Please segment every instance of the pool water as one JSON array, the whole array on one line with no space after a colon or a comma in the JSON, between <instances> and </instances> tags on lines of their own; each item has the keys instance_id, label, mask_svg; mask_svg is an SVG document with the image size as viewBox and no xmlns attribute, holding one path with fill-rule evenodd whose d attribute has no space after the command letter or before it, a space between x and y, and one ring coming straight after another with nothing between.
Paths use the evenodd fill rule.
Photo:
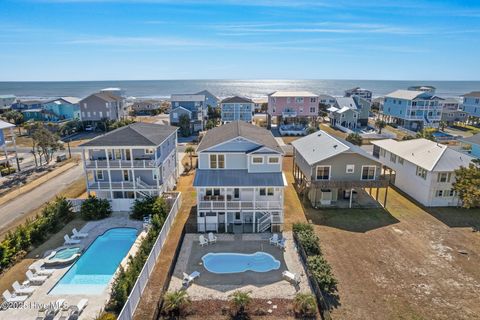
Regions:
<instances>
[{"instance_id":1,"label":"pool water","mask_svg":"<svg viewBox=\"0 0 480 320\"><path fill-rule=\"evenodd\" d=\"M129 228L115 228L107 231L96 239L85 252L56 284L49 294L54 295L77 294L100 294L104 291L111 280L121 261L126 255L135 241L137 236L137 229Z\"/></svg>"},{"instance_id":2,"label":"pool water","mask_svg":"<svg viewBox=\"0 0 480 320\"><path fill-rule=\"evenodd\" d=\"M281 263L271 255L264 252L257 252L252 254L228 253L209 253L202 257L202 259L204 266L209 272L221 274L234 273L239 273L247 271L262 272L266 272L279 269Z\"/></svg>"},{"instance_id":3,"label":"pool water","mask_svg":"<svg viewBox=\"0 0 480 320\"><path fill-rule=\"evenodd\" d=\"M81 248L77 247L71 247L73 248L68 248L62 249L56 252L53 256L48 259L50 260L59 259L61 260L68 259L74 255L80 252Z\"/></svg>"}]
</instances>

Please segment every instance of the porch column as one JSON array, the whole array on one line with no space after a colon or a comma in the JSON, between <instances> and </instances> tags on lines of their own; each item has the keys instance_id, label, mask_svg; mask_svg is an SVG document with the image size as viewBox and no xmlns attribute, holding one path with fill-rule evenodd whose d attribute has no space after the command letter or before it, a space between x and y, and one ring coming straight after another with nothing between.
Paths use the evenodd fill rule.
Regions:
<instances>
[{"instance_id":1,"label":"porch column","mask_svg":"<svg viewBox=\"0 0 480 320\"><path fill-rule=\"evenodd\" d=\"M16 162L17 164L17 168L19 172L21 171L20 164L18 158L17 148L16 143L15 135L13 127L11 127L10 130L10 132L14 148Z\"/></svg>"},{"instance_id":2,"label":"porch column","mask_svg":"<svg viewBox=\"0 0 480 320\"><path fill-rule=\"evenodd\" d=\"M350 208L352 208L352 204L353 192L353 188L351 188L350 191L349 207Z\"/></svg>"},{"instance_id":3,"label":"porch column","mask_svg":"<svg viewBox=\"0 0 480 320\"><path fill-rule=\"evenodd\" d=\"M109 158L108 149L106 149L106 151L107 171L109 182L109 184L110 198L113 199L113 192L112 187L111 174ZM112 157L113 155L113 150L112 148Z\"/></svg>"},{"instance_id":4,"label":"porch column","mask_svg":"<svg viewBox=\"0 0 480 320\"><path fill-rule=\"evenodd\" d=\"M88 170L86 166L85 153L85 149L82 149L82 160L84 167L85 177L86 181L86 185L87 195L90 196L90 192L88 180Z\"/></svg>"},{"instance_id":5,"label":"porch column","mask_svg":"<svg viewBox=\"0 0 480 320\"><path fill-rule=\"evenodd\" d=\"M386 208L387 199L388 189L388 185L385 191L384 202L384 208Z\"/></svg>"}]
</instances>

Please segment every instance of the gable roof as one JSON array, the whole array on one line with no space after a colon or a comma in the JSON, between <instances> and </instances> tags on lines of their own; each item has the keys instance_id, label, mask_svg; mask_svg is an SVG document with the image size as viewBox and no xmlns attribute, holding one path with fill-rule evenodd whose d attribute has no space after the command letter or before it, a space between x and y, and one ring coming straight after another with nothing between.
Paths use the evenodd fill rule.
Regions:
<instances>
[{"instance_id":1,"label":"gable roof","mask_svg":"<svg viewBox=\"0 0 480 320\"><path fill-rule=\"evenodd\" d=\"M251 99L243 97L237 96L232 97L226 98L221 101L222 105L224 103L254 103Z\"/></svg>"},{"instance_id":2,"label":"gable roof","mask_svg":"<svg viewBox=\"0 0 480 320\"><path fill-rule=\"evenodd\" d=\"M359 109L357 107L356 101L351 97L338 97L340 98L336 98L336 102L338 106L339 106L341 110L344 108L355 110ZM346 111L345 109L344 111Z\"/></svg>"},{"instance_id":3,"label":"gable roof","mask_svg":"<svg viewBox=\"0 0 480 320\"><path fill-rule=\"evenodd\" d=\"M415 99L419 96L425 94L425 92L423 91L406 90L400 89L401 90L397 90L390 93L385 96L386 97L394 98L411 100Z\"/></svg>"},{"instance_id":4,"label":"gable roof","mask_svg":"<svg viewBox=\"0 0 480 320\"><path fill-rule=\"evenodd\" d=\"M61 97L54 99L51 100L46 102L46 103L50 103L61 100L70 104L78 104L80 101L80 99L76 97L64 96L66 97Z\"/></svg>"},{"instance_id":5,"label":"gable roof","mask_svg":"<svg viewBox=\"0 0 480 320\"><path fill-rule=\"evenodd\" d=\"M309 165L311 165L345 152L353 152L377 162L379 160L375 158L360 147L352 144L343 139L334 137L323 131L318 131L292 142L292 144L296 151L306 160Z\"/></svg>"},{"instance_id":6,"label":"gable roof","mask_svg":"<svg viewBox=\"0 0 480 320\"><path fill-rule=\"evenodd\" d=\"M172 94L170 100L170 101L183 102L197 101L204 102L205 100L205 95L193 94Z\"/></svg>"},{"instance_id":7,"label":"gable roof","mask_svg":"<svg viewBox=\"0 0 480 320\"><path fill-rule=\"evenodd\" d=\"M171 114L172 113L176 110L181 109L184 111L186 111L190 114L193 112L183 107L179 106L180 107L177 107L171 110Z\"/></svg>"},{"instance_id":8,"label":"gable roof","mask_svg":"<svg viewBox=\"0 0 480 320\"><path fill-rule=\"evenodd\" d=\"M318 95L308 91L277 91L270 94L269 95L269 96L274 97L318 97Z\"/></svg>"},{"instance_id":9,"label":"gable roof","mask_svg":"<svg viewBox=\"0 0 480 320\"><path fill-rule=\"evenodd\" d=\"M114 130L91 140L81 145L81 147L126 146L158 146L168 138L171 134L175 133L178 129L177 127L149 123L137 122Z\"/></svg>"},{"instance_id":10,"label":"gable roof","mask_svg":"<svg viewBox=\"0 0 480 320\"><path fill-rule=\"evenodd\" d=\"M197 95L205 95L205 96L209 95L213 97L218 100L218 97L209 91L207 90L203 90L194 94Z\"/></svg>"},{"instance_id":11,"label":"gable roof","mask_svg":"<svg viewBox=\"0 0 480 320\"><path fill-rule=\"evenodd\" d=\"M196 152L200 152L222 143L238 137L242 137L251 141L267 147L278 152L284 154L282 149L270 131L243 121L237 120L212 129L208 131L201 141Z\"/></svg>"},{"instance_id":12,"label":"gable roof","mask_svg":"<svg viewBox=\"0 0 480 320\"><path fill-rule=\"evenodd\" d=\"M80 100L81 101L83 101L91 97L96 97L106 102L116 102L121 100L121 98L109 93L110 92L96 92L98 93L94 93Z\"/></svg>"},{"instance_id":13,"label":"gable roof","mask_svg":"<svg viewBox=\"0 0 480 320\"><path fill-rule=\"evenodd\" d=\"M480 98L480 91L473 91L464 95L462 96L465 97L475 97Z\"/></svg>"},{"instance_id":14,"label":"gable roof","mask_svg":"<svg viewBox=\"0 0 480 320\"><path fill-rule=\"evenodd\" d=\"M418 139L415 139L403 141L398 141L391 139L372 141L373 144L382 148L408 161L429 171L452 171L459 168L461 166L467 166L474 158L454 150L445 145L422 138Z\"/></svg>"}]
</instances>

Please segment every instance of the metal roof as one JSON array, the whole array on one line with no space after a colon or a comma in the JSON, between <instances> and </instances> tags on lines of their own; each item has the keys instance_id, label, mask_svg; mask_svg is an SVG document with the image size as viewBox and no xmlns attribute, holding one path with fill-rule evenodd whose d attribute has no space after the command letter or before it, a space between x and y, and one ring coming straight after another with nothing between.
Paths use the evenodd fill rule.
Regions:
<instances>
[{"instance_id":1,"label":"metal roof","mask_svg":"<svg viewBox=\"0 0 480 320\"><path fill-rule=\"evenodd\" d=\"M0 120L0 130L4 129L9 128L15 127L15 125L4 121Z\"/></svg>"},{"instance_id":2,"label":"metal roof","mask_svg":"<svg viewBox=\"0 0 480 320\"><path fill-rule=\"evenodd\" d=\"M179 129L176 127L150 123L146 123L138 122L117 129L107 133L105 135L97 137L81 145L81 147L97 147L120 146L157 146L164 142L169 136Z\"/></svg>"},{"instance_id":3,"label":"metal roof","mask_svg":"<svg viewBox=\"0 0 480 320\"><path fill-rule=\"evenodd\" d=\"M189 94L172 94L170 100L170 101L181 102L185 102L196 101L201 102L205 101L205 95Z\"/></svg>"},{"instance_id":4,"label":"metal roof","mask_svg":"<svg viewBox=\"0 0 480 320\"><path fill-rule=\"evenodd\" d=\"M252 187L281 187L286 186L286 180L284 177L282 172L257 173L249 173L248 170L240 170L196 170L193 186L196 187Z\"/></svg>"},{"instance_id":5,"label":"metal roof","mask_svg":"<svg viewBox=\"0 0 480 320\"><path fill-rule=\"evenodd\" d=\"M221 101L222 104L227 103L254 103L251 99L243 97L237 96L232 97L226 98Z\"/></svg>"}]
</instances>

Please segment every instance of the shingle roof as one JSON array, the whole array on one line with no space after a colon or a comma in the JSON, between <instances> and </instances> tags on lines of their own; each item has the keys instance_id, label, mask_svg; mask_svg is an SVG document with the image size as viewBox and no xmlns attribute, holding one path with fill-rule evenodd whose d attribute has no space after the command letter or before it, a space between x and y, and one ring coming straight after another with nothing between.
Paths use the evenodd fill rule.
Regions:
<instances>
[{"instance_id":1,"label":"shingle roof","mask_svg":"<svg viewBox=\"0 0 480 320\"><path fill-rule=\"evenodd\" d=\"M94 93L86 97L79 101L82 101L90 97L94 96L99 98L107 102L115 102L121 100L121 98L111 94L107 92L96 92L98 93Z\"/></svg>"},{"instance_id":2,"label":"shingle roof","mask_svg":"<svg viewBox=\"0 0 480 320\"><path fill-rule=\"evenodd\" d=\"M425 139L421 138L404 141L397 141L390 139L374 141L372 143L408 161L429 171L452 171L459 168L461 166L467 166L474 158L454 150L444 145Z\"/></svg>"},{"instance_id":3,"label":"shingle roof","mask_svg":"<svg viewBox=\"0 0 480 320\"><path fill-rule=\"evenodd\" d=\"M318 95L308 91L277 91L273 93L268 96L275 97L318 97Z\"/></svg>"},{"instance_id":4,"label":"shingle roof","mask_svg":"<svg viewBox=\"0 0 480 320\"><path fill-rule=\"evenodd\" d=\"M479 97L480 99L480 91L473 91L464 95L462 96L465 97Z\"/></svg>"},{"instance_id":5,"label":"shingle roof","mask_svg":"<svg viewBox=\"0 0 480 320\"><path fill-rule=\"evenodd\" d=\"M148 123L137 122L117 129L107 133L104 135L93 139L81 145L81 147L122 146L158 146L167 138L172 134L177 131L178 127Z\"/></svg>"},{"instance_id":6,"label":"shingle roof","mask_svg":"<svg viewBox=\"0 0 480 320\"><path fill-rule=\"evenodd\" d=\"M200 152L221 143L238 137L242 137L279 152L283 154L283 150L282 149L270 131L243 121L237 120L212 129L208 131L199 144L197 151Z\"/></svg>"},{"instance_id":7,"label":"shingle roof","mask_svg":"<svg viewBox=\"0 0 480 320\"><path fill-rule=\"evenodd\" d=\"M226 98L221 101L221 103L254 103L251 99L243 97L235 96L233 97Z\"/></svg>"},{"instance_id":8,"label":"shingle roof","mask_svg":"<svg viewBox=\"0 0 480 320\"><path fill-rule=\"evenodd\" d=\"M314 164L345 152L354 152L377 162L378 160L361 148L346 141L332 136L324 131L318 131L292 142L294 148L307 162L310 166Z\"/></svg>"},{"instance_id":9,"label":"shingle roof","mask_svg":"<svg viewBox=\"0 0 480 320\"><path fill-rule=\"evenodd\" d=\"M227 186L242 187L263 186L267 187L271 186L273 187L277 186L279 187L287 185L282 172L258 173L248 173L248 170L233 169L235 170L196 170L193 186L195 187L206 186L216 187Z\"/></svg>"},{"instance_id":10,"label":"shingle roof","mask_svg":"<svg viewBox=\"0 0 480 320\"><path fill-rule=\"evenodd\" d=\"M172 94L170 100L171 101L185 102L194 101L205 101L205 95L191 94Z\"/></svg>"}]
</instances>

